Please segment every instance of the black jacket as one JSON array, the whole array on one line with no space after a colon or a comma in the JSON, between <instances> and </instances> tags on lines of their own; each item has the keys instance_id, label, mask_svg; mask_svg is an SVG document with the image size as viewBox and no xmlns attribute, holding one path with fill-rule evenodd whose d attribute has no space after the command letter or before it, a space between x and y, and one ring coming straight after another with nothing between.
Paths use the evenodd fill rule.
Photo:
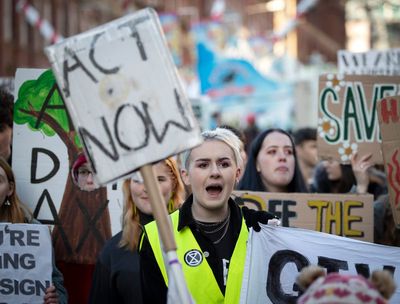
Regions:
<instances>
[{"instance_id":1,"label":"black jacket","mask_svg":"<svg viewBox=\"0 0 400 304\"><path fill-rule=\"evenodd\" d=\"M124 248L119 247L119 243L123 232L119 232L107 242L101 252L95 268L90 295L89 303L98 304L115 304L134 303L138 304L142 303L142 296L140 280L140 273L139 256L137 252L133 252Z\"/></svg>"}]
</instances>

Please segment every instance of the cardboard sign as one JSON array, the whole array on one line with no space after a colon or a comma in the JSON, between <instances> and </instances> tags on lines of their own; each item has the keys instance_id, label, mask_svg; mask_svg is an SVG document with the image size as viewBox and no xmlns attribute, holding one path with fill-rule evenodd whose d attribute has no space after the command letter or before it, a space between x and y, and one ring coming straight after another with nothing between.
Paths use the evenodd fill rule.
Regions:
<instances>
[{"instance_id":1,"label":"cardboard sign","mask_svg":"<svg viewBox=\"0 0 400 304\"><path fill-rule=\"evenodd\" d=\"M191 148L201 143L200 131L170 55L155 11L151 9L144 9L63 41L45 50L49 58L59 86L75 126L83 142L99 183L104 184L126 176L143 165L157 161Z\"/></svg>"},{"instance_id":2,"label":"cardboard sign","mask_svg":"<svg viewBox=\"0 0 400 304\"><path fill-rule=\"evenodd\" d=\"M54 227L52 234L57 261L68 261L78 264L94 264L100 251L111 236L121 230L121 223L120 219L123 207L121 184L111 184L106 187L100 187L90 192L83 190L72 181L71 169L81 150L82 145L72 124L63 100L58 91L52 70L28 69L17 69L14 113L12 166L16 179L17 191L20 198L33 211L33 215L43 223Z\"/></svg>"},{"instance_id":3,"label":"cardboard sign","mask_svg":"<svg viewBox=\"0 0 400 304\"><path fill-rule=\"evenodd\" d=\"M266 210L278 216L281 220L281 225L285 227L296 227L319 231L372 242L373 240L373 195L340 194L278 193L260 192L234 191L233 198L239 205L245 205L250 208L258 210Z\"/></svg>"},{"instance_id":4,"label":"cardboard sign","mask_svg":"<svg viewBox=\"0 0 400 304\"><path fill-rule=\"evenodd\" d=\"M46 289L52 285L52 252L50 236L48 227L43 225L29 224L20 224L0 223L0 303L31 303L42 304Z\"/></svg>"},{"instance_id":5,"label":"cardboard sign","mask_svg":"<svg viewBox=\"0 0 400 304\"><path fill-rule=\"evenodd\" d=\"M319 77L319 93L318 136L317 141L319 157L323 159L330 158L338 160L343 163L349 163L351 155L357 151L362 155L372 153L372 161L379 164L383 163L380 147L380 141L379 125L376 110L376 103L384 97L396 95L400 89L400 76L357 76L326 74Z\"/></svg>"},{"instance_id":6,"label":"cardboard sign","mask_svg":"<svg viewBox=\"0 0 400 304\"><path fill-rule=\"evenodd\" d=\"M400 48L395 49L381 50L373 50L365 52L361 52L357 53L344 50L340 50L337 54L338 64L338 72L342 74L356 74L360 75L364 74L377 75L400 75Z\"/></svg>"},{"instance_id":7,"label":"cardboard sign","mask_svg":"<svg viewBox=\"0 0 400 304\"><path fill-rule=\"evenodd\" d=\"M400 225L400 135L399 131L400 123L400 96L386 98L380 101L377 109L382 138L382 149L385 169L388 181L390 202L394 219L396 225Z\"/></svg>"},{"instance_id":8,"label":"cardboard sign","mask_svg":"<svg viewBox=\"0 0 400 304\"><path fill-rule=\"evenodd\" d=\"M279 304L296 303L299 293L296 279L301 269L309 265L318 265L330 272L338 272L344 274L359 274L368 278L373 271L385 269L393 273L395 282L400 282L400 250L394 247L378 245L308 230L267 226L263 225L260 232L251 231L248 242L247 254L242 286L240 303L264 304L269 303ZM400 303L400 289L398 288L391 298L390 303Z\"/></svg>"}]
</instances>

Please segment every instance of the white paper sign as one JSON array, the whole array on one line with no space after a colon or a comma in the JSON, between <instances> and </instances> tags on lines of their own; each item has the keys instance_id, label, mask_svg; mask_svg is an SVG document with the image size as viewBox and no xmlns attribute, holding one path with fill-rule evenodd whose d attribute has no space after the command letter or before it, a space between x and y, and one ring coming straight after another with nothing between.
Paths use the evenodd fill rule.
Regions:
<instances>
[{"instance_id":1,"label":"white paper sign","mask_svg":"<svg viewBox=\"0 0 400 304\"><path fill-rule=\"evenodd\" d=\"M201 143L200 129L192 112L190 104L185 94L161 29L157 15L153 9L144 9L89 31L70 38L46 49L56 78L76 128L85 145L86 152L89 156L98 181L104 184L127 175L145 164L157 161L191 148Z\"/></svg>"},{"instance_id":2,"label":"white paper sign","mask_svg":"<svg viewBox=\"0 0 400 304\"><path fill-rule=\"evenodd\" d=\"M52 269L52 252L50 236L48 227L44 225L28 224L18 224L0 223L0 303L6 303L21 304L23 303L42 304L46 289L51 285Z\"/></svg>"},{"instance_id":3,"label":"white paper sign","mask_svg":"<svg viewBox=\"0 0 400 304\"><path fill-rule=\"evenodd\" d=\"M351 74L390 75L400 75L400 48L395 49L381 50L373 50L366 52L361 52L357 53L343 50L338 51L337 56L339 73L344 74Z\"/></svg>"},{"instance_id":4,"label":"white paper sign","mask_svg":"<svg viewBox=\"0 0 400 304\"><path fill-rule=\"evenodd\" d=\"M252 230L249 237L246 261L241 294L241 303L263 304L268 303L280 304L295 303L299 293L295 281L302 268L309 265L319 265L331 271L353 274L362 274L367 277L375 270L387 269L394 272L394 282L400 282L400 249L396 247L384 246L318 232L296 228L274 227L262 225L262 231L257 233ZM398 289L392 297L390 303L400 303L400 290Z\"/></svg>"}]
</instances>

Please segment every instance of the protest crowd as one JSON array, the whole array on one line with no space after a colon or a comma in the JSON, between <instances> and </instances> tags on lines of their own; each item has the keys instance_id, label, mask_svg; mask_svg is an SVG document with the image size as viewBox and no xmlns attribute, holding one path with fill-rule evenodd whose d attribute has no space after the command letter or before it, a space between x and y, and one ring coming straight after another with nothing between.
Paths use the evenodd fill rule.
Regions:
<instances>
[{"instance_id":1,"label":"protest crowd","mask_svg":"<svg viewBox=\"0 0 400 304\"><path fill-rule=\"evenodd\" d=\"M318 117L309 123L293 124L295 101L267 104L257 94L237 99L239 87L223 87L244 69L247 74L256 73L254 68L227 58L225 76L207 71L204 93L214 104L188 98L190 87L184 64L193 65L194 47L199 61L202 54L208 59L197 66L200 79L208 62L219 63L216 55L202 43L195 44L187 23L183 19L179 26L184 47L177 64L164 24L165 20L152 9L144 8L90 30L65 39L54 33L45 52L49 62L47 68L33 69L22 66L15 69L15 88L0 87L0 303L58 303L62 304L167 303L400 303L400 206L400 137L397 132L400 121L400 71L387 59L386 73L349 72L347 59L357 57L349 51L341 50L342 66L319 74L315 106ZM292 93L293 89L258 74L269 91L267 99ZM30 2L19 1L19 12L40 31L42 22ZM400 49L363 52L363 60L385 58L400 58ZM296 8L306 15L318 1L303 1ZM216 0L212 7L216 15L225 1ZM233 114L223 111L248 102ZM260 93L256 87L244 93ZM297 14L290 24L299 23Z\"/></svg>"}]
</instances>

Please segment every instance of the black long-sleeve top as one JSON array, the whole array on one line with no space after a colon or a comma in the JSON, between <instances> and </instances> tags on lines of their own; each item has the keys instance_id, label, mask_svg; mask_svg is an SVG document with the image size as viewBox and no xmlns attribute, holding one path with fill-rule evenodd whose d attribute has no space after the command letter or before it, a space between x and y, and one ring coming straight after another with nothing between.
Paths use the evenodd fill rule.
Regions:
<instances>
[{"instance_id":1,"label":"black long-sleeve top","mask_svg":"<svg viewBox=\"0 0 400 304\"><path fill-rule=\"evenodd\" d=\"M129 303L133 303L142 304L142 294L140 280L140 270L139 257L138 253L118 246L123 232L119 232L107 242L105 246L101 252L95 267L89 301L89 303L98 304L107 304L116 303L120 304Z\"/></svg>"}]
</instances>

